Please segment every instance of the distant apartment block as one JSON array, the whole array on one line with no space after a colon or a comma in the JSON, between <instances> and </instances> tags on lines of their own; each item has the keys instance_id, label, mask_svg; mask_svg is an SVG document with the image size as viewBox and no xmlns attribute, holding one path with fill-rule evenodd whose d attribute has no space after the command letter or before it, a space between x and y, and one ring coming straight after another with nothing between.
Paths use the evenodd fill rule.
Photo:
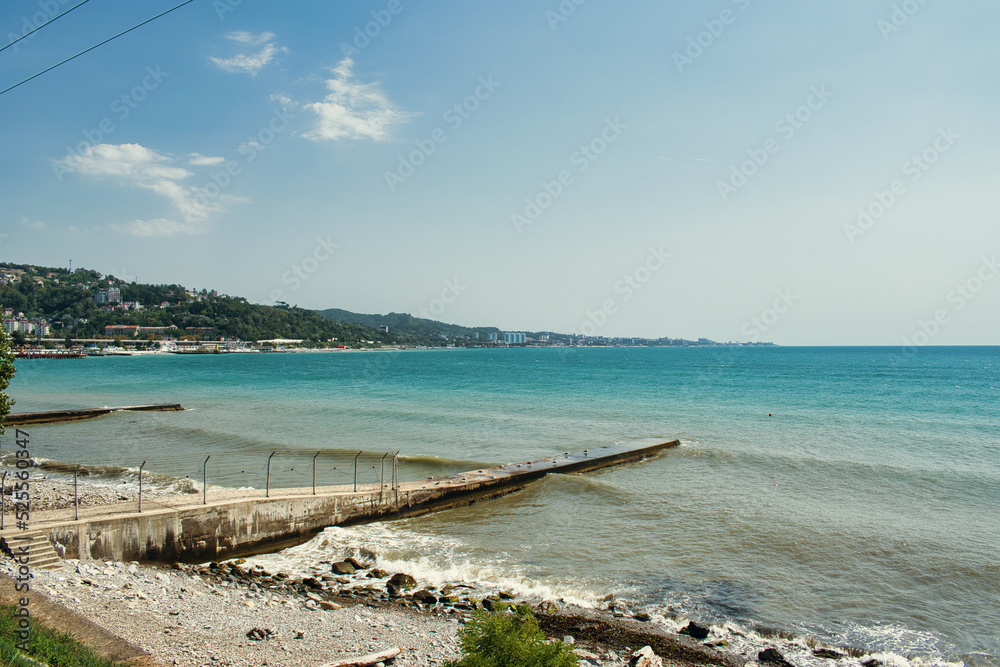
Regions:
<instances>
[{"instance_id":1,"label":"distant apartment block","mask_svg":"<svg viewBox=\"0 0 1000 667\"><path fill-rule=\"evenodd\" d=\"M526 341L526 334L519 332L504 332L504 342L507 344L524 344Z\"/></svg>"},{"instance_id":2,"label":"distant apartment block","mask_svg":"<svg viewBox=\"0 0 1000 667\"><path fill-rule=\"evenodd\" d=\"M4 331L8 334L19 333L40 336L44 336L50 334L50 325L44 320L29 320L20 315L19 317L6 317L3 321Z\"/></svg>"},{"instance_id":3,"label":"distant apartment block","mask_svg":"<svg viewBox=\"0 0 1000 667\"><path fill-rule=\"evenodd\" d=\"M151 334L161 334L174 327L152 326L122 325L108 325L105 328L105 336L130 336L134 338Z\"/></svg>"},{"instance_id":4,"label":"distant apartment block","mask_svg":"<svg viewBox=\"0 0 1000 667\"><path fill-rule=\"evenodd\" d=\"M111 304L116 303L120 303L121 299L119 288L110 287L99 291L95 294L95 302L99 305Z\"/></svg>"},{"instance_id":5,"label":"distant apartment block","mask_svg":"<svg viewBox=\"0 0 1000 667\"><path fill-rule=\"evenodd\" d=\"M133 338L137 336L139 329L138 325L109 325L105 327L105 335L110 336L127 336Z\"/></svg>"}]
</instances>

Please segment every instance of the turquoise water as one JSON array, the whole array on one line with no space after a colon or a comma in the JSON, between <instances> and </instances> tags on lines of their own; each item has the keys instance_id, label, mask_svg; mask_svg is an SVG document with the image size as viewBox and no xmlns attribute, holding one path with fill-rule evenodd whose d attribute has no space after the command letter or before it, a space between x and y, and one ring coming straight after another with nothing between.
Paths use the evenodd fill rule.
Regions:
<instances>
[{"instance_id":1,"label":"turquoise water","mask_svg":"<svg viewBox=\"0 0 1000 667\"><path fill-rule=\"evenodd\" d=\"M1000 348L922 348L905 355L898 348L474 349L468 350L266 355L166 356L20 362L11 390L19 411L68 407L179 402L191 410L180 413L119 413L91 422L31 427L33 454L51 460L145 469L168 476L200 478L206 455L210 485L263 487L267 457L273 450L272 485L308 486L312 456L322 450L317 467L320 484L349 483L353 454L363 450L360 481L376 482L381 453L399 450L401 479L412 479L645 437L680 438L682 447L654 460L583 476L551 477L521 493L490 503L386 525L327 531L334 543L297 552L303 562L323 551L367 542L385 562L418 561L426 577L489 580L585 602L614 591L637 609L686 616L737 630L761 624L916 661L1000 665L1000 377Z\"/></svg>"}]
</instances>

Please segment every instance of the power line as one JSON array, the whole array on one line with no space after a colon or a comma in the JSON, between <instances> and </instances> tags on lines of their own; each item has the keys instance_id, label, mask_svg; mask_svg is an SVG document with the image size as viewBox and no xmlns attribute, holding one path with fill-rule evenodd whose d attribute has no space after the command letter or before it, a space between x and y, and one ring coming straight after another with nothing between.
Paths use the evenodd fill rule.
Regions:
<instances>
[{"instance_id":1,"label":"power line","mask_svg":"<svg viewBox=\"0 0 1000 667\"><path fill-rule=\"evenodd\" d=\"M74 10L91 0L81 0L83 1L62 13L54 17L48 21L21 36L0 49L1 52L14 45L46 26L50 25L60 18L68 14Z\"/></svg>"},{"instance_id":2,"label":"power line","mask_svg":"<svg viewBox=\"0 0 1000 667\"><path fill-rule=\"evenodd\" d=\"M48 68L1 91L0 95L4 94L52 70L124 35L182 7L195 1L193 0L187 0L178 5L119 33Z\"/></svg>"}]
</instances>

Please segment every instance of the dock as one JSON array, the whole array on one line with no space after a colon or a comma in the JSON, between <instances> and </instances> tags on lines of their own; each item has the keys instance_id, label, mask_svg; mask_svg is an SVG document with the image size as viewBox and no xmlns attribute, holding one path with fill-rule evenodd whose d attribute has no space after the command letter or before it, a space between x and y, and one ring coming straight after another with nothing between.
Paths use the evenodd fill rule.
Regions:
<instances>
[{"instance_id":1,"label":"dock","mask_svg":"<svg viewBox=\"0 0 1000 667\"><path fill-rule=\"evenodd\" d=\"M14 354L15 359L83 359L87 357L86 353L78 352L59 352L19 351Z\"/></svg>"},{"instance_id":2,"label":"dock","mask_svg":"<svg viewBox=\"0 0 1000 667\"><path fill-rule=\"evenodd\" d=\"M9 414L4 421L5 426L18 426L84 420L91 419L119 411L181 411L185 409L179 404L154 404L152 405L143 405L112 407L69 409L16 413Z\"/></svg>"},{"instance_id":3,"label":"dock","mask_svg":"<svg viewBox=\"0 0 1000 667\"><path fill-rule=\"evenodd\" d=\"M67 520L64 514L32 513L31 530L43 532L60 557L93 560L173 562L203 562L271 552L308 541L324 528L406 518L489 500L511 494L550 474L578 474L649 459L679 445L679 441L648 438L602 447L429 479L381 485L376 490L355 491L345 487L273 489L268 496L231 496L211 500L189 495L158 499L142 512L110 507L81 507L79 520ZM11 536L0 534L0 546Z\"/></svg>"}]
</instances>

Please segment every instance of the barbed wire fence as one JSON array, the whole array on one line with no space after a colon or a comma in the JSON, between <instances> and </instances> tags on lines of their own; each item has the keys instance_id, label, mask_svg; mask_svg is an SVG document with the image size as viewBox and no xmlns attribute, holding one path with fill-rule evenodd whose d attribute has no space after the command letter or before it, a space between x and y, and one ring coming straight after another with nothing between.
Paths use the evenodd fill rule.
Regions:
<instances>
[{"instance_id":1,"label":"barbed wire fence","mask_svg":"<svg viewBox=\"0 0 1000 667\"><path fill-rule=\"evenodd\" d=\"M0 463L0 531L14 519L19 511L44 514L46 519L80 519L81 512L92 514L96 509L105 514L121 514L219 501L336 493L364 494L366 503L376 491L379 495L378 502L391 499L399 490L399 451L377 452L361 450L320 450L309 457L299 452L273 452L257 461L244 452L219 452L200 459L196 470L189 459L179 466L178 461L162 462L157 471L149 471L146 459L132 468L120 467L109 473L106 467L99 472L88 466L52 466L32 460L26 485L13 474L19 470L13 460ZM174 469L172 474L163 473L163 469Z\"/></svg>"}]
</instances>

